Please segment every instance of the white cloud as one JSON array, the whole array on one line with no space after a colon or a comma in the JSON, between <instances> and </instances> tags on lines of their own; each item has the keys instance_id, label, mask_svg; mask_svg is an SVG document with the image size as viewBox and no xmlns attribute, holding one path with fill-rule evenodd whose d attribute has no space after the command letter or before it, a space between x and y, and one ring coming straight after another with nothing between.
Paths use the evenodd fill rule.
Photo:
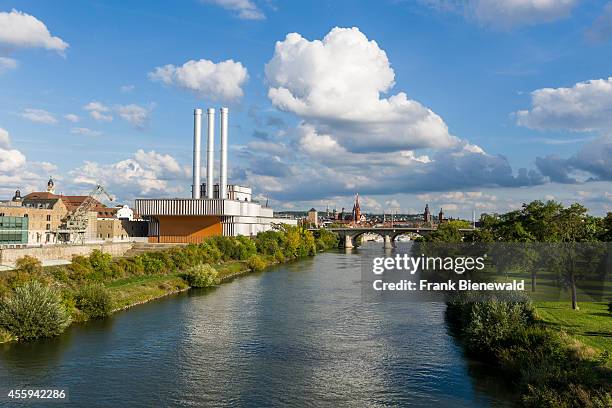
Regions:
<instances>
[{"instance_id":1,"label":"white cloud","mask_svg":"<svg viewBox=\"0 0 612 408\"><path fill-rule=\"evenodd\" d=\"M0 127L0 183L4 182L2 179L6 177L7 173L11 173L25 165L26 160L25 156L19 151L15 149L11 149L11 143L9 133L4 129Z\"/></svg>"},{"instance_id":2,"label":"white cloud","mask_svg":"<svg viewBox=\"0 0 612 408\"><path fill-rule=\"evenodd\" d=\"M375 41L371 41L357 28L334 28L321 40L308 41L296 33L288 34L285 40L276 43L274 55L265 67L266 77L269 87L268 95L273 104L280 109L299 115L320 134L326 134L339 145L350 151L396 151L427 147L448 147L458 143L458 139L450 134L444 121L432 111L401 92L385 98L380 94L389 92L394 85L394 72L384 52Z\"/></svg>"},{"instance_id":3,"label":"white cloud","mask_svg":"<svg viewBox=\"0 0 612 408\"><path fill-rule=\"evenodd\" d=\"M136 128L140 129L144 128L148 120L150 111L146 108L135 104L130 104L128 105L120 105L116 107L116 109L120 117L132 124Z\"/></svg>"},{"instance_id":4,"label":"white cloud","mask_svg":"<svg viewBox=\"0 0 612 408\"><path fill-rule=\"evenodd\" d=\"M44 48L48 50L58 51L61 55L70 45L58 37L52 36L44 23L31 15L13 9L11 12L0 12L0 44L11 47L22 48Z\"/></svg>"},{"instance_id":5,"label":"white cloud","mask_svg":"<svg viewBox=\"0 0 612 408\"><path fill-rule=\"evenodd\" d=\"M229 10L236 12L236 16L241 19L250 20L258 20L265 19L265 15L256 5L252 0L201 0L202 2L207 3L215 4Z\"/></svg>"},{"instance_id":6,"label":"white cloud","mask_svg":"<svg viewBox=\"0 0 612 408\"><path fill-rule=\"evenodd\" d=\"M25 156L19 151L15 149L8 149L0 148L0 174L4 173L11 172L18 169L24 165L26 161Z\"/></svg>"},{"instance_id":7,"label":"white cloud","mask_svg":"<svg viewBox=\"0 0 612 408\"><path fill-rule=\"evenodd\" d=\"M475 20L484 25L496 28L507 29L518 26L552 22L569 16L574 7L578 4L580 0L420 0L420 2L440 11L447 11L463 13L467 18Z\"/></svg>"},{"instance_id":8,"label":"white cloud","mask_svg":"<svg viewBox=\"0 0 612 408\"><path fill-rule=\"evenodd\" d=\"M120 91L123 93L131 93L135 88L135 86L130 84L131 85L124 85L120 87Z\"/></svg>"},{"instance_id":9,"label":"white cloud","mask_svg":"<svg viewBox=\"0 0 612 408\"><path fill-rule=\"evenodd\" d=\"M572 88L544 88L536 90L531 93L531 109L517 111L517 121L519 125L535 129L544 130L548 129L561 130L581 131L608 130L612 129L612 77L605 79L591 80L577 83Z\"/></svg>"},{"instance_id":10,"label":"white cloud","mask_svg":"<svg viewBox=\"0 0 612 408\"><path fill-rule=\"evenodd\" d=\"M101 132L89 129L90 128L81 127L71 128L70 133L73 134L87 136L95 136L100 135Z\"/></svg>"},{"instance_id":11,"label":"white cloud","mask_svg":"<svg viewBox=\"0 0 612 408\"><path fill-rule=\"evenodd\" d=\"M151 81L159 81L167 85L172 85L192 92L200 97L214 100L231 101L240 99L243 95L243 91L241 87L248 78L248 74L247 70L240 62L236 62L231 59L217 63L204 59L197 60L199 61L191 60L185 63L181 66L175 66L170 64L156 68L148 74Z\"/></svg>"},{"instance_id":12,"label":"white cloud","mask_svg":"<svg viewBox=\"0 0 612 408\"><path fill-rule=\"evenodd\" d=\"M108 122L113 120L112 115L108 114L111 108L101 103L96 101L92 101L82 108L90 112L91 117L98 121L104 121Z\"/></svg>"},{"instance_id":13,"label":"white cloud","mask_svg":"<svg viewBox=\"0 0 612 408\"><path fill-rule=\"evenodd\" d=\"M573 8L578 4L578 0L474 0L469 2L474 14L478 20L484 24L488 25L505 27L554 21L569 16Z\"/></svg>"},{"instance_id":14,"label":"white cloud","mask_svg":"<svg viewBox=\"0 0 612 408\"><path fill-rule=\"evenodd\" d=\"M78 115L70 113L72 114L68 114L64 115L64 118L69 121L75 123L79 121L80 119Z\"/></svg>"},{"instance_id":15,"label":"white cloud","mask_svg":"<svg viewBox=\"0 0 612 408\"><path fill-rule=\"evenodd\" d=\"M113 194L121 198L132 198L139 195L146 195L165 196L182 191L181 185L188 183L188 179L177 162L172 156L160 154L153 151L146 152L141 149L136 151L133 157L110 164L103 165L95 162L87 161L79 168L70 171L70 175L76 184L87 185L93 185L101 183Z\"/></svg>"},{"instance_id":16,"label":"white cloud","mask_svg":"<svg viewBox=\"0 0 612 408\"><path fill-rule=\"evenodd\" d=\"M612 35L612 2L608 2L604 8L601 15L597 18L591 27L587 30L586 34L587 38L595 42L603 42L609 39Z\"/></svg>"},{"instance_id":17,"label":"white cloud","mask_svg":"<svg viewBox=\"0 0 612 408\"><path fill-rule=\"evenodd\" d=\"M22 117L27 119L33 122L47 124L54 124L58 122L54 115L46 110L38 109L27 108L21 115Z\"/></svg>"},{"instance_id":18,"label":"white cloud","mask_svg":"<svg viewBox=\"0 0 612 408\"><path fill-rule=\"evenodd\" d=\"M6 149L10 148L10 139L8 131L2 128L0 128L0 148L4 148Z\"/></svg>"},{"instance_id":19,"label":"white cloud","mask_svg":"<svg viewBox=\"0 0 612 408\"><path fill-rule=\"evenodd\" d=\"M16 69L18 65L18 62L14 59L6 57L1 57L0 55L0 73L1 73L14 69Z\"/></svg>"}]
</instances>

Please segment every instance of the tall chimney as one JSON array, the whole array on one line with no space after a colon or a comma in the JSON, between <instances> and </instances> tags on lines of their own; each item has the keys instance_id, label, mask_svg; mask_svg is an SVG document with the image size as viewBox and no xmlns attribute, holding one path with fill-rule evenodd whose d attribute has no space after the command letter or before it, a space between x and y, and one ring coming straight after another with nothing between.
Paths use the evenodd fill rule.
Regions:
<instances>
[{"instance_id":1,"label":"tall chimney","mask_svg":"<svg viewBox=\"0 0 612 408\"><path fill-rule=\"evenodd\" d=\"M227 149L228 127L228 108L223 107L220 109L221 113L221 127L220 168L219 199L227 199Z\"/></svg>"},{"instance_id":2,"label":"tall chimney","mask_svg":"<svg viewBox=\"0 0 612 408\"><path fill-rule=\"evenodd\" d=\"M206 191L206 196L209 200L214 198L214 146L215 124L215 108L207 108L208 122L208 127L207 150L207 168Z\"/></svg>"},{"instance_id":3,"label":"tall chimney","mask_svg":"<svg viewBox=\"0 0 612 408\"><path fill-rule=\"evenodd\" d=\"M193 156L193 173L192 196L193 199L200 199L200 193L201 183L200 179L201 161L200 157L201 133L201 123L202 109L196 108L194 111L194 133Z\"/></svg>"}]
</instances>

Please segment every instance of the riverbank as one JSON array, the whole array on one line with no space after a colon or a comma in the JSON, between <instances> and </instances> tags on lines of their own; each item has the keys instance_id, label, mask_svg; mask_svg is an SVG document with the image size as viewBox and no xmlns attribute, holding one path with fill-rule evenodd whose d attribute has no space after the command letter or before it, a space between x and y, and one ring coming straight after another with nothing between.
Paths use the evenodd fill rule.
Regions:
<instances>
[{"instance_id":1,"label":"riverbank","mask_svg":"<svg viewBox=\"0 0 612 408\"><path fill-rule=\"evenodd\" d=\"M24 340L42 337L50 337L61 333L69 323L98 318L156 299L189 289L187 271L201 265L211 265L215 274L215 281L222 283L242 274L260 270L272 265L314 255L319 251L337 246L337 236L322 230L315 234L299 227L287 227L280 231L268 231L253 238L243 237L214 237L200 244L172 248L168 250L149 252L129 257L114 258L100 251L93 251L90 256L74 256L70 265L63 266L43 267L36 258L26 257L18 261L17 270L0 274L0 342L13 341L20 337ZM40 291L45 293L46 298L38 299ZM55 316L49 322L48 315ZM20 313L26 318L21 320Z\"/></svg>"},{"instance_id":2,"label":"riverbank","mask_svg":"<svg viewBox=\"0 0 612 408\"><path fill-rule=\"evenodd\" d=\"M570 327L569 323L560 318L565 312L561 305L542 303L537 308L526 298L512 297L502 293L491 295L489 299L476 301L468 294L453 296L447 304L447 318L452 331L457 336L469 356L492 365L493 369L499 370L518 391L518 401L521 405L529 407L606 407L612 405L612 371L609 366L610 355L605 346L601 349L586 346L565 332L563 327ZM585 314L592 313L587 306ZM576 322L576 316L572 316L571 322ZM593 310L599 310L595 305Z\"/></svg>"}]
</instances>

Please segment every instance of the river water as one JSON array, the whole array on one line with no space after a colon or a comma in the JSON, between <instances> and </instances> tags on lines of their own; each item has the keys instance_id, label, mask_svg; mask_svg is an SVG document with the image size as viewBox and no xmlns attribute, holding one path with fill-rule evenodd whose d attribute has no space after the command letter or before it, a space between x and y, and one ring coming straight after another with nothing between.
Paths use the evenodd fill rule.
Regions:
<instances>
[{"instance_id":1,"label":"river water","mask_svg":"<svg viewBox=\"0 0 612 408\"><path fill-rule=\"evenodd\" d=\"M105 320L73 325L60 337L41 341L0 345L0 389L34 387L68 389L69 401L55 406L95 407L236 406L424 406L473 407L508 406L507 392L498 388L499 380L482 374L484 370L467 361L460 348L448 333L444 318L445 304L396 302L370 303L362 301L360 282L360 253L384 253L380 243L369 243L351 253L332 252L242 277L213 289L197 290L165 298L121 312ZM0 406L21 406L8 403L0 396Z\"/></svg>"}]
</instances>

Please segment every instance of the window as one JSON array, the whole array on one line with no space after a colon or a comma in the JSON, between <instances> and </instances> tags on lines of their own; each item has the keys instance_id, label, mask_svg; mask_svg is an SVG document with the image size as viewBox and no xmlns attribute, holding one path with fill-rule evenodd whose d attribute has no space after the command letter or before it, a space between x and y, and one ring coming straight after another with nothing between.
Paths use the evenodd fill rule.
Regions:
<instances>
[{"instance_id":1,"label":"window","mask_svg":"<svg viewBox=\"0 0 612 408\"><path fill-rule=\"evenodd\" d=\"M28 214L27 213L23 215L23 217L28 218Z\"/></svg>"},{"instance_id":2,"label":"window","mask_svg":"<svg viewBox=\"0 0 612 408\"><path fill-rule=\"evenodd\" d=\"M51 225L50 224L46 224L46 230L50 230L51 229Z\"/></svg>"},{"instance_id":3,"label":"window","mask_svg":"<svg viewBox=\"0 0 612 408\"><path fill-rule=\"evenodd\" d=\"M46 218L47 221L51 221L51 215L47 215Z\"/></svg>"}]
</instances>

